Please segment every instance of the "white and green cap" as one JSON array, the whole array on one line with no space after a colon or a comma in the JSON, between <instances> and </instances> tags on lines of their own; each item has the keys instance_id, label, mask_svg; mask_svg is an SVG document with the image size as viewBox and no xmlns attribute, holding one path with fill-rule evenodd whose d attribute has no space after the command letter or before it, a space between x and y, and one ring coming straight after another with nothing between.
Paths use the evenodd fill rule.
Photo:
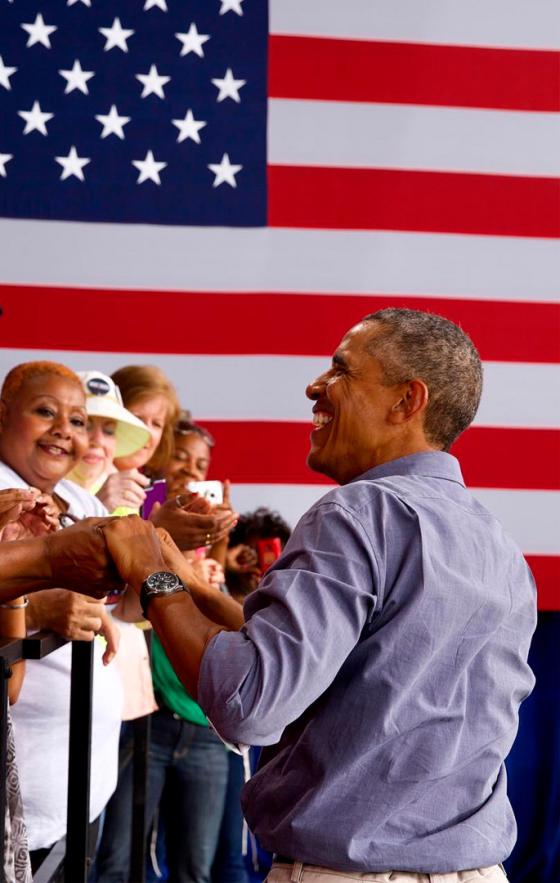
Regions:
<instances>
[{"instance_id":1,"label":"white and green cap","mask_svg":"<svg viewBox=\"0 0 560 883\"><path fill-rule=\"evenodd\" d=\"M124 407L120 390L110 376L97 371L82 371L77 373L82 383L86 396L86 409L89 416L111 419L117 422L116 438L117 442L115 457L121 457L127 456L144 447L149 440L150 434L148 427L138 418Z\"/></svg>"}]
</instances>

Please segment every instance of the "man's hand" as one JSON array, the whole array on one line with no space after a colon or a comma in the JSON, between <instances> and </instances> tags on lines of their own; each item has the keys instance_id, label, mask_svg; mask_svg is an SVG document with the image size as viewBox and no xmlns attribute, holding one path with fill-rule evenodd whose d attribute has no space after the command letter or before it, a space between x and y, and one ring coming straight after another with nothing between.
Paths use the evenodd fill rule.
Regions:
<instances>
[{"instance_id":1,"label":"man's hand","mask_svg":"<svg viewBox=\"0 0 560 883\"><path fill-rule=\"evenodd\" d=\"M81 593L97 598L103 598L109 591L122 589L123 582L109 554L102 527L120 519L108 519L87 518L61 531L49 534L43 540L45 552L50 571L49 581L52 585L75 590L79 589Z\"/></svg>"},{"instance_id":2,"label":"man's hand","mask_svg":"<svg viewBox=\"0 0 560 883\"><path fill-rule=\"evenodd\" d=\"M110 513L120 507L125 507L137 509L144 503L146 496L144 489L149 486L150 480L136 469L132 469L114 473L110 475L97 493L97 496Z\"/></svg>"},{"instance_id":3,"label":"man's hand","mask_svg":"<svg viewBox=\"0 0 560 883\"><path fill-rule=\"evenodd\" d=\"M229 509L225 511L216 511L207 500L188 494L184 494L175 499L170 500L153 512L151 519L155 526L165 528L179 548L186 551L209 545L213 545L226 537L237 521L238 515Z\"/></svg>"},{"instance_id":4,"label":"man's hand","mask_svg":"<svg viewBox=\"0 0 560 883\"><path fill-rule=\"evenodd\" d=\"M123 582L127 583L139 592L142 583L151 573L169 569L166 564L157 532L152 523L141 519L137 516L128 516L120 518L109 519L102 525L102 531L109 552L116 568Z\"/></svg>"}]
</instances>

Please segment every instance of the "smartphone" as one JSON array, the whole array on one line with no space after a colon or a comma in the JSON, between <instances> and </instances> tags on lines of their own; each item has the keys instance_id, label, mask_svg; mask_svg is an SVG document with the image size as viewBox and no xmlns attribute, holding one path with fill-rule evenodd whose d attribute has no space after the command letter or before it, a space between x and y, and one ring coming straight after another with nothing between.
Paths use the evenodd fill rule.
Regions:
<instances>
[{"instance_id":1,"label":"smartphone","mask_svg":"<svg viewBox=\"0 0 560 883\"><path fill-rule=\"evenodd\" d=\"M279 558L282 550L281 540L277 537L272 538L257 540L258 565L262 573L265 573L270 566Z\"/></svg>"},{"instance_id":2,"label":"smartphone","mask_svg":"<svg viewBox=\"0 0 560 883\"><path fill-rule=\"evenodd\" d=\"M165 479L153 481L153 484L146 489L146 498L140 509L140 515L143 519L147 520L149 517L154 505L156 502L162 504L166 502L167 496L167 487Z\"/></svg>"},{"instance_id":3,"label":"smartphone","mask_svg":"<svg viewBox=\"0 0 560 883\"><path fill-rule=\"evenodd\" d=\"M192 481L188 483L188 490L192 492L196 492L199 496L204 498L214 505L223 504L223 484L219 481Z\"/></svg>"}]
</instances>

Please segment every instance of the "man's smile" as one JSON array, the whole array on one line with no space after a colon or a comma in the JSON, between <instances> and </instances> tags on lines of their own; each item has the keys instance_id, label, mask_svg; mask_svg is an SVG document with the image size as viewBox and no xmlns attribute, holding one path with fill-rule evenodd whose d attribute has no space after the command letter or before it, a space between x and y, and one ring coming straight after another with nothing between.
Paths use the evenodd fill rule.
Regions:
<instances>
[{"instance_id":1,"label":"man's smile","mask_svg":"<svg viewBox=\"0 0 560 883\"><path fill-rule=\"evenodd\" d=\"M315 431L323 428L330 423L333 419L333 415L325 411L318 410L313 413L312 421L314 427L313 431Z\"/></svg>"}]
</instances>

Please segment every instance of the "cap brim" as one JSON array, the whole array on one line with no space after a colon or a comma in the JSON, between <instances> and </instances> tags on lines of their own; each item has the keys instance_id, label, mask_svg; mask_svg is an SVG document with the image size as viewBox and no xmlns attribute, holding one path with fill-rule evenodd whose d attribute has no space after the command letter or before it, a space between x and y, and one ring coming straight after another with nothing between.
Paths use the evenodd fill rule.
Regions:
<instances>
[{"instance_id":1,"label":"cap brim","mask_svg":"<svg viewBox=\"0 0 560 883\"><path fill-rule=\"evenodd\" d=\"M86 408L88 415L112 419L117 422L115 457L124 457L136 452L146 445L150 437L150 432L143 422L137 418L130 412L110 398L91 396L87 396L86 403Z\"/></svg>"}]
</instances>

